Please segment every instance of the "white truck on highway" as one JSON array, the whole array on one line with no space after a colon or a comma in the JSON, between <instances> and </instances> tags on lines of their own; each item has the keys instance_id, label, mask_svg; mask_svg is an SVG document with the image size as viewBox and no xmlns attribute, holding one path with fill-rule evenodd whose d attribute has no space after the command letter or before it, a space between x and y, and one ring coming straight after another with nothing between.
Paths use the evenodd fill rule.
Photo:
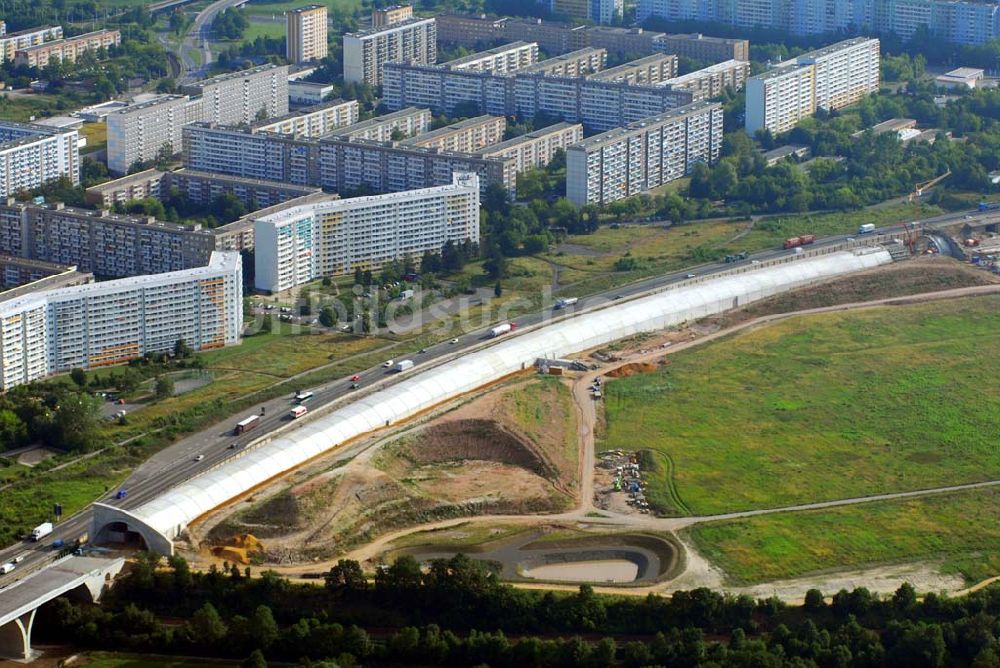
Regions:
<instances>
[{"instance_id":1,"label":"white truck on highway","mask_svg":"<svg viewBox=\"0 0 1000 668\"><path fill-rule=\"evenodd\" d=\"M7 574L15 570L16 567L14 563L10 562L0 565L0 574Z\"/></svg>"},{"instance_id":2,"label":"white truck on highway","mask_svg":"<svg viewBox=\"0 0 1000 668\"><path fill-rule=\"evenodd\" d=\"M398 372L403 372L414 367L414 362L411 360L406 359L399 362L395 365L395 370Z\"/></svg>"},{"instance_id":3,"label":"white truck on highway","mask_svg":"<svg viewBox=\"0 0 1000 668\"><path fill-rule=\"evenodd\" d=\"M874 233L877 227L873 224L863 224L859 226L857 234L861 235L866 234Z\"/></svg>"},{"instance_id":4,"label":"white truck on highway","mask_svg":"<svg viewBox=\"0 0 1000 668\"><path fill-rule=\"evenodd\" d=\"M495 338L502 335L510 332L516 329L516 323L507 323L494 327L489 330L488 334L490 338Z\"/></svg>"},{"instance_id":5,"label":"white truck on highway","mask_svg":"<svg viewBox=\"0 0 1000 668\"><path fill-rule=\"evenodd\" d=\"M555 309L562 309L575 304L579 301L575 296L570 298L563 298L557 299L555 305Z\"/></svg>"},{"instance_id":6,"label":"white truck on highway","mask_svg":"<svg viewBox=\"0 0 1000 668\"><path fill-rule=\"evenodd\" d=\"M50 522L45 522L34 528L31 533L31 541L37 541L53 532L53 524Z\"/></svg>"}]
</instances>

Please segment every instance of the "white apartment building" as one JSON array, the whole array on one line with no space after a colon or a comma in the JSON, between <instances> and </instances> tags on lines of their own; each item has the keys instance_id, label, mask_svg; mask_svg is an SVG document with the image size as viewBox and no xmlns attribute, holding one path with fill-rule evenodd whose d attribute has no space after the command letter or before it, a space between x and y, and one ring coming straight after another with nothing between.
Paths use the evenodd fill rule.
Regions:
<instances>
[{"instance_id":1,"label":"white apartment building","mask_svg":"<svg viewBox=\"0 0 1000 668\"><path fill-rule=\"evenodd\" d=\"M664 81L660 85L675 90L685 90L692 93L695 101L719 96L725 89L741 90L750 74L750 62L737 60L728 60L687 74Z\"/></svg>"},{"instance_id":2,"label":"white apartment building","mask_svg":"<svg viewBox=\"0 0 1000 668\"><path fill-rule=\"evenodd\" d=\"M407 137L413 137L418 136L428 131L432 124L433 118L429 109L410 106L391 113L382 115L338 129L330 134L337 137L368 140L379 142L387 142L391 140L393 133L397 131Z\"/></svg>"},{"instance_id":3,"label":"white apartment building","mask_svg":"<svg viewBox=\"0 0 1000 668\"><path fill-rule=\"evenodd\" d=\"M201 98L202 108L200 116L192 120L229 125L254 123L261 114L266 118L280 117L288 113L288 65L265 64L246 70L223 74L183 86L182 93L193 98Z\"/></svg>"},{"instance_id":4,"label":"white apartment building","mask_svg":"<svg viewBox=\"0 0 1000 668\"><path fill-rule=\"evenodd\" d=\"M723 113L721 104L701 101L575 143L567 149L567 198L576 205L602 205L641 193L687 175L697 162L714 163L720 155L723 135Z\"/></svg>"},{"instance_id":5,"label":"white apartment building","mask_svg":"<svg viewBox=\"0 0 1000 668\"><path fill-rule=\"evenodd\" d=\"M304 137L319 137L330 133L340 128L357 123L359 116L359 103L355 100L335 100L326 103L303 109L285 116L256 123L251 126L254 132L271 132L290 135L297 138Z\"/></svg>"},{"instance_id":6,"label":"white apartment building","mask_svg":"<svg viewBox=\"0 0 1000 668\"><path fill-rule=\"evenodd\" d=\"M286 26L287 30L286 49L286 57L289 62L297 64L320 60L328 55L328 11L326 6L314 4L293 9L286 12Z\"/></svg>"},{"instance_id":7,"label":"white apartment building","mask_svg":"<svg viewBox=\"0 0 1000 668\"><path fill-rule=\"evenodd\" d=\"M760 75L750 78L747 83L745 129L751 135L762 128L776 134L791 130L803 118L810 116L818 109L837 109L853 104L866 95L877 91L880 79L879 68L879 39L853 38L804 54Z\"/></svg>"},{"instance_id":8,"label":"white apartment building","mask_svg":"<svg viewBox=\"0 0 1000 668\"><path fill-rule=\"evenodd\" d=\"M475 53L440 64L442 68L454 71L478 71L499 74L504 74L520 70L538 62L538 44L534 42L516 41L487 50Z\"/></svg>"},{"instance_id":9,"label":"white apartment building","mask_svg":"<svg viewBox=\"0 0 1000 668\"><path fill-rule=\"evenodd\" d=\"M517 174L533 168L540 168L548 165L559 150L565 150L570 146L583 140L583 125L576 123L560 122L503 142L480 149L477 153L484 158L514 159Z\"/></svg>"},{"instance_id":10,"label":"white apartment building","mask_svg":"<svg viewBox=\"0 0 1000 668\"><path fill-rule=\"evenodd\" d=\"M152 161L163 147L167 145L172 155L180 151L182 138L181 128L187 123L187 107L191 101L185 96L167 95L162 97L139 104L129 106L107 115L107 162L109 170L115 174L125 174L137 162Z\"/></svg>"},{"instance_id":11,"label":"white apartment building","mask_svg":"<svg viewBox=\"0 0 1000 668\"><path fill-rule=\"evenodd\" d=\"M366 83L372 86L381 85L383 65L387 63L408 63L422 65L436 64L437 50L435 18L414 18L390 25L356 33L347 33L343 37L344 78L346 82Z\"/></svg>"},{"instance_id":12,"label":"white apartment building","mask_svg":"<svg viewBox=\"0 0 1000 668\"><path fill-rule=\"evenodd\" d=\"M604 48L587 47L551 57L521 69L518 73L525 73L541 74L552 76L577 77L595 74L603 70L607 61L607 52Z\"/></svg>"},{"instance_id":13,"label":"white apartment building","mask_svg":"<svg viewBox=\"0 0 1000 668\"><path fill-rule=\"evenodd\" d=\"M79 135L76 129L62 129L47 126L0 121L0 199L35 188L50 180L65 176L75 184L79 184Z\"/></svg>"},{"instance_id":14,"label":"white apartment building","mask_svg":"<svg viewBox=\"0 0 1000 668\"><path fill-rule=\"evenodd\" d=\"M180 338L195 350L205 350L239 343L242 332L242 270L239 252L212 253L208 266L163 274L147 275L31 293L0 302L0 391L74 368L93 368L123 363L149 353L168 352Z\"/></svg>"},{"instance_id":15,"label":"white apartment building","mask_svg":"<svg viewBox=\"0 0 1000 668\"><path fill-rule=\"evenodd\" d=\"M641 84L657 84L675 77L677 73L677 57L673 55L660 53L651 55L611 68L602 70L588 76L589 79L611 82L622 82L630 85Z\"/></svg>"},{"instance_id":16,"label":"white apartment building","mask_svg":"<svg viewBox=\"0 0 1000 668\"><path fill-rule=\"evenodd\" d=\"M506 119L502 116L483 115L468 119L400 141L400 145L416 147L433 148L443 151L471 153L500 142L506 129Z\"/></svg>"},{"instance_id":17,"label":"white apartment building","mask_svg":"<svg viewBox=\"0 0 1000 668\"><path fill-rule=\"evenodd\" d=\"M375 269L392 260L407 257L419 258L425 251L439 251L446 242L479 241L479 181L475 173L455 173L451 185L372 196L323 201L289 208L257 218L254 223L255 251L255 286L259 290L277 293L324 276L349 273L356 268Z\"/></svg>"},{"instance_id":18,"label":"white apartment building","mask_svg":"<svg viewBox=\"0 0 1000 668\"><path fill-rule=\"evenodd\" d=\"M61 26L44 26L10 33L4 33L0 38L0 61L13 61L17 51L63 38L63 30Z\"/></svg>"}]
</instances>

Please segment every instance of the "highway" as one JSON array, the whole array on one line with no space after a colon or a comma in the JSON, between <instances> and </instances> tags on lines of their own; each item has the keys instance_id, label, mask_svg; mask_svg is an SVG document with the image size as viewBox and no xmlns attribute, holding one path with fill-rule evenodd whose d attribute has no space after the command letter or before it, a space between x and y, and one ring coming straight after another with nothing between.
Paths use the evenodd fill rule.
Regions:
<instances>
[{"instance_id":1,"label":"highway","mask_svg":"<svg viewBox=\"0 0 1000 668\"><path fill-rule=\"evenodd\" d=\"M231 457L238 456L242 449L292 422L288 413L295 404L293 396L296 389L310 390L315 394L307 406L312 413L326 406L348 402L352 398L396 382L401 376L379 365L360 372L359 389L352 389L350 376L316 387L290 388L286 395L263 404L264 416L258 426L246 434L235 436L232 432L236 422L260 411L259 407L246 411L183 439L153 455L135 470L121 488L128 491L123 500L115 500L117 489L111 489L98 500L128 509L136 507ZM693 274L700 277L722 272L753 261L764 261L794 254L794 250L771 249L751 255L749 259L738 264L710 263L647 279L581 299L575 306L560 310L551 308L518 317L516 321L520 328L572 316L576 312L608 305L686 280ZM55 539L73 542L90 529L91 512L90 507L59 523L54 532L39 543L24 542L0 551L0 564L24 552L25 558L13 573L0 577L0 588L55 559L58 551L50 547ZM394 359L410 358L415 362L417 371L432 363L445 363L453 357L489 343L488 326L460 335L454 344L447 340L429 347L422 353L400 353ZM925 227L936 228L960 222L967 218L979 220L988 217L1000 219L997 212L957 212L922 220ZM847 234L818 239L810 248L821 248L846 242L851 238ZM876 230L878 234L892 234L902 231L901 224ZM352 456L352 448L348 447L343 455Z\"/></svg>"},{"instance_id":2,"label":"highway","mask_svg":"<svg viewBox=\"0 0 1000 668\"><path fill-rule=\"evenodd\" d=\"M211 26L217 15L230 8L242 6L248 0L217 0L198 13L188 32L182 41L177 53L182 65L182 75L178 82L179 84L188 83L202 78L207 71L212 59L212 53L210 48ZM200 67L191 57L188 52L192 47L201 50L202 64Z\"/></svg>"}]
</instances>

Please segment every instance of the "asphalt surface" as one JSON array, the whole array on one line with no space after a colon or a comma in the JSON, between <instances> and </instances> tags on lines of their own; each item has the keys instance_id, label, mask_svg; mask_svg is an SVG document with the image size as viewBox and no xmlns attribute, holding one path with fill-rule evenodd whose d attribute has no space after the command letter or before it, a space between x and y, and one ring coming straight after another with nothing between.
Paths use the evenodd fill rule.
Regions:
<instances>
[{"instance_id":1,"label":"asphalt surface","mask_svg":"<svg viewBox=\"0 0 1000 668\"><path fill-rule=\"evenodd\" d=\"M216 16L227 9L245 4L247 0L217 0L198 13L187 34L182 42L177 54L181 61L183 71L182 76L178 83L189 83L202 77L212 61L212 53L210 48L211 26ZM188 54L189 48L198 48L202 55L202 66L197 65Z\"/></svg>"},{"instance_id":2,"label":"asphalt surface","mask_svg":"<svg viewBox=\"0 0 1000 668\"><path fill-rule=\"evenodd\" d=\"M382 388L410 374L395 374L391 369L380 366L357 372L361 377L358 390L352 389L350 376L319 387L291 388L287 395L262 404L264 415L257 427L245 434L237 436L233 433L235 423L261 410L255 409L234 415L229 419L190 436L158 452L140 466L121 487L128 493L124 499L115 499L117 489L110 489L98 500L127 509L133 509L233 456L253 442L291 424L288 413L295 404L293 397L296 389L310 390L315 395L306 406L313 412L325 405L348 402L351 398ZM588 297L565 309L549 308L537 313L520 316L516 321L520 328L569 317L583 310L607 305L686 280L691 273L701 277L719 273L753 261L764 261L794 254L794 250L771 249L751 255L748 260L736 264L710 263L647 279ZM90 507L58 523L54 532L38 543L26 541L0 551L0 563L5 563L23 552L25 557L12 574L0 575L0 587L54 560L59 552L51 547L54 540L60 539L69 543L90 531L91 511ZM459 336L454 344L447 340L427 348L425 352L396 356L396 360L407 358L416 362L415 372L432 363L446 362L448 358L490 343L487 326ZM925 226L938 227L961 222L965 219L1000 218L997 211L985 212L958 212L921 220ZM811 249L844 243L854 237L840 235L816 240ZM901 224L878 229L877 234L891 234L902 231Z\"/></svg>"}]
</instances>

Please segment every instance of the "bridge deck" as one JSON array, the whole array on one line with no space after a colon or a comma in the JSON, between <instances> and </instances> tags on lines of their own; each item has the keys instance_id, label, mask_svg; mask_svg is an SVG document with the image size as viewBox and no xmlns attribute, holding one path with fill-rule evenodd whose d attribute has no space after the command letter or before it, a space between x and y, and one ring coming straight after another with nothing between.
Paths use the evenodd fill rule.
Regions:
<instances>
[{"instance_id":1,"label":"bridge deck","mask_svg":"<svg viewBox=\"0 0 1000 668\"><path fill-rule=\"evenodd\" d=\"M80 557L72 556L59 561L48 567L40 570L0 591L0 626L60 595L84 583L93 572L107 569L113 561L105 558Z\"/></svg>"}]
</instances>

